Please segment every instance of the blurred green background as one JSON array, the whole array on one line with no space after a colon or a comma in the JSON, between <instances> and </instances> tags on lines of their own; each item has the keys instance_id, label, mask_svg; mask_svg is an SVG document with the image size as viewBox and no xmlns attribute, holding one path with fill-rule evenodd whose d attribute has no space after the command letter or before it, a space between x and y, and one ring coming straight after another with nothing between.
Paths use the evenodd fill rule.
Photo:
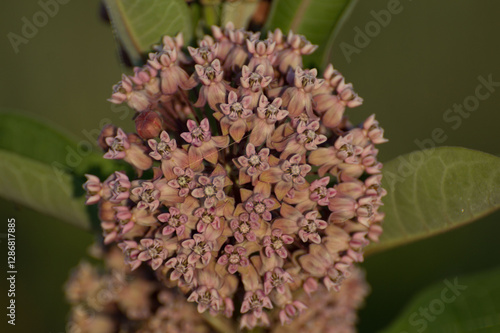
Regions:
<instances>
[{"instance_id":1,"label":"blurred green background","mask_svg":"<svg viewBox=\"0 0 500 333\"><path fill-rule=\"evenodd\" d=\"M393 16L390 24L382 29L359 54L352 54L349 63L339 47L341 41L353 45L357 27L363 30L366 24L374 19L369 12L387 8L388 0L360 1L338 37L332 61L365 100L363 107L349 111L351 118L356 122L375 112L390 141L381 147L380 159L387 161L401 154L419 149L413 140L430 138L433 128L441 127L449 138L441 145L462 146L487 152L499 156L500 89L493 94L455 130L443 120L443 113L455 103L459 104L476 89L478 76L492 75L494 81L500 81L500 21L498 17L500 2L492 0L402 0L402 13ZM134 127L130 117L124 120L106 100L125 68L119 58L112 30L100 17L100 4L98 0L72 1L60 6L59 11L28 43L19 46L19 53L15 53L7 37L9 31L20 35L24 17L30 18L41 9L37 1L3 0L0 5L1 54L0 106L39 115L83 140L88 140L83 133L100 130L100 121L106 118L129 130ZM500 266L498 239L500 232L500 211L478 222L442 235L369 257L363 265L373 290L360 314L360 332L375 332L384 327L395 317L412 295L430 283L461 274ZM15 216L17 223L17 326L8 328L8 332L64 332L68 308L64 300L62 288L70 270L85 254L94 236L66 224L0 199L0 221ZM2 222L1 237L7 232L6 222ZM7 242L0 238L3 254ZM1 305L5 306L6 297L2 296ZM6 325L3 319L0 328Z\"/></svg>"}]
</instances>

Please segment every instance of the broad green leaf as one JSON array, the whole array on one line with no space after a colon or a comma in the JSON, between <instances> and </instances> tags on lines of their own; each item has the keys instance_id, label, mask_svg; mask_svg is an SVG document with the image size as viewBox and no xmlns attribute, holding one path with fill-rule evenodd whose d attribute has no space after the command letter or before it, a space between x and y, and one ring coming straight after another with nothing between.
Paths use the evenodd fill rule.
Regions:
<instances>
[{"instance_id":1,"label":"broad green leaf","mask_svg":"<svg viewBox=\"0 0 500 333\"><path fill-rule=\"evenodd\" d=\"M151 50L151 46L160 42L162 36L167 35L173 36L182 31L185 41L190 41L192 34L192 24L191 15L187 4L185 0L152 0L148 1L136 0L104 0L117 34L133 63L137 65L141 64L142 55L146 54Z\"/></svg>"},{"instance_id":2,"label":"broad green leaf","mask_svg":"<svg viewBox=\"0 0 500 333\"><path fill-rule=\"evenodd\" d=\"M74 177L59 169L35 160L10 152L0 149L0 195L4 198L27 206L40 212L60 219L82 228L89 229L90 225L90 220L85 208L83 196L75 197L76 193L82 191L76 184Z\"/></svg>"},{"instance_id":3,"label":"broad green leaf","mask_svg":"<svg viewBox=\"0 0 500 333\"><path fill-rule=\"evenodd\" d=\"M407 333L420 332L433 333L470 332L493 333L500 332L500 283L500 268L469 276L450 277L423 290L407 305L397 319L386 329L381 333Z\"/></svg>"},{"instance_id":4,"label":"broad green leaf","mask_svg":"<svg viewBox=\"0 0 500 333\"><path fill-rule=\"evenodd\" d=\"M309 67L313 65L324 68L327 64L329 60L333 42L342 24L349 15L358 0L274 0L272 4L271 10L264 30L272 30L279 28L286 34L290 30L296 33L305 35L308 40L320 47L309 57L304 58L304 66Z\"/></svg>"},{"instance_id":5,"label":"broad green leaf","mask_svg":"<svg viewBox=\"0 0 500 333\"><path fill-rule=\"evenodd\" d=\"M78 140L70 134L52 124L48 124L45 120L17 111L0 108L0 149L16 153L20 155L58 168L65 171L79 175L92 171L98 175L108 175L121 166L119 162L103 159L102 154L95 146L95 142L89 142L90 139L82 140Z\"/></svg>"},{"instance_id":6,"label":"broad green leaf","mask_svg":"<svg viewBox=\"0 0 500 333\"><path fill-rule=\"evenodd\" d=\"M225 26L228 22L232 22L235 26L235 28L247 28L248 24L249 23L259 4L259 1L243 0L238 0L233 2L226 2L223 4L221 26Z\"/></svg>"},{"instance_id":7,"label":"broad green leaf","mask_svg":"<svg viewBox=\"0 0 500 333\"><path fill-rule=\"evenodd\" d=\"M57 128L41 119L15 111L0 109L0 175L0 197L13 201L75 225L88 229L90 225L89 219L84 202L84 193L82 186L85 180L84 173L90 173L104 179L117 170L124 170L130 174L130 167L121 161L107 160L102 157L102 152L89 141L97 138L90 138L78 141L62 129Z\"/></svg>"},{"instance_id":8,"label":"broad green leaf","mask_svg":"<svg viewBox=\"0 0 500 333\"><path fill-rule=\"evenodd\" d=\"M379 243L374 244L367 248L368 253L375 252L441 233L478 219L500 208L500 158L489 154L464 148L450 147L442 147L434 149L419 151L401 156L384 165L383 174L383 186L388 190L388 195L383 199L384 205L382 209L386 214L383 225L384 230Z\"/></svg>"},{"instance_id":9,"label":"broad green leaf","mask_svg":"<svg viewBox=\"0 0 500 333\"><path fill-rule=\"evenodd\" d=\"M76 140L68 135L63 134L63 130L57 130L54 125L51 126L43 121L19 112L0 109L0 149L16 152L18 154L45 163L57 162L62 164L66 163L67 147L74 148Z\"/></svg>"}]
</instances>

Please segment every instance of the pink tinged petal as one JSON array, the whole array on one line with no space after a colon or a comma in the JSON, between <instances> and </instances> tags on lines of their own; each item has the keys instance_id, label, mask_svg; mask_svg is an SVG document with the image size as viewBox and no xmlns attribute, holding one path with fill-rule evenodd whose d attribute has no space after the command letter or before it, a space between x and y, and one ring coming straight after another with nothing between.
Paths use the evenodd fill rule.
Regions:
<instances>
[{"instance_id":1,"label":"pink tinged petal","mask_svg":"<svg viewBox=\"0 0 500 333\"><path fill-rule=\"evenodd\" d=\"M308 237L310 241L316 244L320 244L321 242L321 238L318 233L312 233L314 234L309 234L309 237Z\"/></svg>"},{"instance_id":2,"label":"pink tinged petal","mask_svg":"<svg viewBox=\"0 0 500 333\"><path fill-rule=\"evenodd\" d=\"M193 138L190 132L183 132L185 133L181 133L180 136L188 143L189 143L193 142Z\"/></svg>"},{"instance_id":3,"label":"pink tinged petal","mask_svg":"<svg viewBox=\"0 0 500 333\"><path fill-rule=\"evenodd\" d=\"M211 252L206 252L201 258L202 263L205 265L207 265L209 262L211 258Z\"/></svg>"},{"instance_id":4,"label":"pink tinged petal","mask_svg":"<svg viewBox=\"0 0 500 333\"><path fill-rule=\"evenodd\" d=\"M265 254L267 257L271 257L272 255L275 251L269 246L268 245L265 249Z\"/></svg>"},{"instance_id":5,"label":"pink tinged petal","mask_svg":"<svg viewBox=\"0 0 500 333\"><path fill-rule=\"evenodd\" d=\"M195 240L191 239L190 239L183 241L181 244L182 247L186 249L192 249L196 244Z\"/></svg>"},{"instance_id":6,"label":"pink tinged petal","mask_svg":"<svg viewBox=\"0 0 500 333\"><path fill-rule=\"evenodd\" d=\"M234 236L238 243L240 243L244 241L244 237L243 236L240 232L236 231L235 233L234 231ZM247 237L248 239L248 235L247 233Z\"/></svg>"},{"instance_id":7,"label":"pink tinged petal","mask_svg":"<svg viewBox=\"0 0 500 333\"><path fill-rule=\"evenodd\" d=\"M191 283L192 279L193 281L194 273L192 269L188 269L187 272L184 273L184 279L185 279L187 283Z\"/></svg>"},{"instance_id":8,"label":"pink tinged petal","mask_svg":"<svg viewBox=\"0 0 500 333\"><path fill-rule=\"evenodd\" d=\"M207 225L205 223L201 222L200 221L197 225L197 230L199 233L203 233L207 228Z\"/></svg>"},{"instance_id":9,"label":"pink tinged petal","mask_svg":"<svg viewBox=\"0 0 500 333\"><path fill-rule=\"evenodd\" d=\"M278 249L277 248L276 252L281 258L285 259L287 257L287 253L286 249L282 248Z\"/></svg>"},{"instance_id":10,"label":"pink tinged petal","mask_svg":"<svg viewBox=\"0 0 500 333\"><path fill-rule=\"evenodd\" d=\"M163 259L158 257L158 258L153 259L151 263L151 266L153 270L154 270L158 269L161 265L163 261Z\"/></svg>"},{"instance_id":11,"label":"pink tinged petal","mask_svg":"<svg viewBox=\"0 0 500 333\"><path fill-rule=\"evenodd\" d=\"M304 290L309 296L318 289L318 285L317 281L313 278L307 278L303 285Z\"/></svg>"},{"instance_id":12,"label":"pink tinged petal","mask_svg":"<svg viewBox=\"0 0 500 333\"><path fill-rule=\"evenodd\" d=\"M222 255L217 261L218 264L222 265L226 265L228 262L228 256L226 255Z\"/></svg>"},{"instance_id":13,"label":"pink tinged petal","mask_svg":"<svg viewBox=\"0 0 500 333\"><path fill-rule=\"evenodd\" d=\"M214 206L216 202L216 199L213 197L209 197L211 198L206 198L204 202L204 207L206 208L210 208Z\"/></svg>"},{"instance_id":14,"label":"pink tinged petal","mask_svg":"<svg viewBox=\"0 0 500 333\"><path fill-rule=\"evenodd\" d=\"M176 234L179 236L183 234L185 230L185 226L183 225L179 226L176 230Z\"/></svg>"},{"instance_id":15,"label":"pink tinged petal","mask_svg":"<svg viewBox=\"0 0 500 333\"><path fill-rule=\"evenodd\" d=\"M237 272L238 266L235 264L229 264L228 267L228 272L231 274L235 274Z\"/></svg>"},{"instance_id":16,"label":"pink tinged petal","mask_svg":"<svg viewBox=\"0 0 500 333\"><path fill-rule=\"evenodd\" d=\"M178 280L182 275L183 274L176 270L175 270L171 272L170 278L173 282L174 281Z\"/></svg>"},{"instance_id":17,"label":"pink tinged petal","mask_svg":"<svg viewBox=\"0 0 500 333\"><path fill-rule=\"evenodd\" d=\"M200 258L200 255L197 254L193 252L194 253L191 253L188 257L188 262L189 264L193 264L197 262Z\"/></svg>"},{"instance_id":18,"label":"pink tinged petal","mask_svg":"<svg viewBox=\"0 0 500 333\"><path fill-rule=\"evenodd\" d=\"M256 236L254 232L250 232L246 234L246 239L249 241L256 241Z\"/></svg>"},{"instance_id":19,"label":"pink tinged petal","mask_svg":"<svg viewBox=\"0 0 500 333\"><path fill-rule=\"evenodd\" d=\"M175 267L175 264L176 266L178 260L176 259L178 258L172 258L168 260L165 264L166 267L171 268Z\"/></svg>"},{"instance_id":20,"label":"pink tinged petal","mask_svg":"<svg viewBox=\"0 0 500 333\"><path fill-rule=\"evenodd\" d=\"M268 211L266 211L262 214L262 218L266 221L271 221L272 219L272 214Z\"/></svg>"},{"instance_id":21,"label":"pink tinged petal","mask_svg":"<svg viewBox=\"0 0 500 333\"><path fill-rule=\"evenodd\" d=\"M207 118L204 118L201 122L199 127L204 131L207 132L210 130L209 122Z\"/></svg>"},{"instance_id":22,"label":"pink tinged petal","mask_svg":"<svg viewBox=\"0 0 500 333\"><path fill-rule=\"evenodd\" d=\"M250 309L250 304L248 300L244 300L241 307L240 311L241 313L245 313L249 311Z\"/></svg>"},{"instance_id":23,"label":"pink tinged petal","mask_svg":"<svg viewBox=\"0 0 500 333\"><path fill-rule=\"evenodd\" d=\"M145 251L141 252L138 256L138 259L141 261L146 261L151 259L151 257L147 251Z\"/></svg>"},{"instance_id":24,"label":"pink tinged petal","mask_svg":"<svg viewBox=\"0 0 500 333\"><path fill-rule=\"evenodd\" d=\"M298 234L300 238L303 242L307 242L308 241L308 237L309 235L306 231L302 230L300 230L299 229Z\"/></svg>"},{"instance_id":25,"label":"pink tinged petal","mask_svg":"<svg viewBox=\"0 0 500 333\"><path fill-rule=\"evenodd\" d=\"M201 188L197 188L195 189L191 192L191 195L196 198L203 198L205 195L204 190Z\"/></svg>"},{"instance_id":26,"label":"pink tinged petal","mask_svg":"<svg viewBox=\"0 0 500 333\"><path fill-rule=\"evenodd\" d=\"M163 229L162 234L167 236L172 234L177 230L171 226L168 225Z\"/></svg>"},{"instance_id":27,"label":"pink tinged petal","mask_svg":"<svg viewBox=\"0 0 500 333\"><path fill-rule=\"evenodd\" d=\"M145 247L147 248L151 247L154 243L155 242L151 239L141 239L140 244Z\"/></svg>"},{"instance_id":28,"label":"pink tinged petal","mask_svg":"<svg viewBox=\"0 0 500 333\"><path fill-rule=\"evenodd\" d=\"M248 258L244 257L242 258L241 258L240 262L240 266L245 267L249 265L249 263L250 263Z\"/></svg>"},{"instance_id":29,"label":"pink tinged petal","mask_svg":"<svg viewBox=\"0 0 500 333\"><path fill-rule=\"evenodd\" d=\"M189 193L189 188L183 188L179 190L179 196L182 197L186 197Z\"/></svg>"}]
</instances>

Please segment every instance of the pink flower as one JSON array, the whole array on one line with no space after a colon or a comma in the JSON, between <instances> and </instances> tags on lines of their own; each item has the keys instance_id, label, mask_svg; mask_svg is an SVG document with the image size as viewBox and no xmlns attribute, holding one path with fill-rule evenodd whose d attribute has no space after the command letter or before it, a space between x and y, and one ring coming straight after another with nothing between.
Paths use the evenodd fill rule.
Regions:
<instances>
[{"instance_id":1,"label":"pink flower","mask_svg":"<svg viewBox=\"0 0 500 333\"><path fill-rule=\"evenodd\" d=\"M120 104L126 101L129 107L136 110L140 112L150 109L152 106L152 102L149 97L146 91L138 90L134 85L133 78L123 75L122 80L113 87L113 93L109 101L115 104Z\"/></svg>"},{"instance_id":2,"label":"pink flower","mask_svg":"<svg viewBox=\"0 0 500 333\"><path fill-rule=\"evenodd\" d=\"M162 171L165 176L172 172L170 170L175 167L185 168L189 165L188 159L188 155L186 151L177 147L176 139L171 139L166 131L162 131L160 135L160 143L153 139L148 140L148 144L152 151L149 154L153 159L161 161Z\"/></svg>"},{"instance_id":3,"label":"pink flower","mask_svg":"<svg viewBox=\"0 0 500 333\"><path fill-rule=\"evenodd\" d=\"M188 50L191 56L196 63L200 65L207 65L213 61L216 57L218 53L217 51L218 47L218 44L209 45L206 41L202 40L199 48L194 48L188 45Z\"/></svg>"},{"instance_id":4,"label":"pink flower","mask_svg":"<svg viewBox=\"0 0 500 333\"><path fill-rule=\"evenodd\" d=\"M248 95L252 97L250 105L252 109L258 105L259 98L262 93L263 89L267 87L272 81L272 76L266 75L264 65L258 65L253 71L247 66L242 66L242 76L240 79L241 83L240 92L243 95Z\"/></svg>"},{"instance_id":5,"label":"pink flower","mask_svg":"<svg viewBox=\"0 0 500 333\"><path fill-rule=\"evenodd\" d=\"M299 116L302 112L306 112L311 118L313 115L313 101L311 93L322 85L324 81L321 79L317 79L317 69L307 70L303 70L299 67L297 67L293 75L293 79L290 78L290 83L294 86L287 88L282 98L285 106L286 106L290 116L295 117Z\"/></svg>"},{"instance_id":6,"label":"pink flower","mask_svg":"<svg viewBox=\"0 0 500 333\"><path fill-rule=\"evenodd\" d=\"M286 48L280 52L276 62L278 66L279 70L282 74L286 74L290 67L293 71L298 67L302 67L302 55L306 55L310 54L316 50L318 46L317 45L313 45L302 35L295 34L290 31L287 37Z\"/></svg>"},{"instance_id":7,"label":"pink flower","mask_svg":"<svg viewBox=\"0 0 500 333\"><path fill-rule=\"evenodd\" d=\"M188 257L188 263L193 264L200 262L204 266L206 266L211 258L212 254L211 255L212 247L212 243L206 240L205 236L201 234L193 234L193 239L189 239L182 242L181 245L184 249L188 249L192 251L191 252Z\"/></svg>"},{"instance_id":8,"label":"pink flower","mask_svg":"<svg viewBox=\"0 0 500 333\"><path fill-rule=\"evenodd\" d=\"M151 260L151 266L153 270L158 269L166 258L168 254L166 250L163 245L163 241L159 239L152 239L144 238L140 240L140 245L139 249L142 249L137 258L141 261L147 261Z\"/></svg>"},{"instance_id":9,"label":"pink flower","mask_svg":"<svg viewBox=\"0 0 500 333\"><path fill-rule=\"evenodd\" d=\"M126 154L126 150L130 148L130 144L127 136L122 129L118 128L116 137L106 137L105 141L109 148L108 153L104 154L104 158L111 159L121 159L125 158Z\"/></svg>"},{"instance_id":10,"label":"pink flower","mask_svg":"<svg viewBox=\"0 0 500 333\"><path fill-rule=\"evenodd\" d=\"M225 102L226 90L226 85L223 81L223 71L222 71L219 59L214 59L209 66L194 65L199 80L202 84L197 102L193 105L196 107L203 107L207 101L209 105L213 110L217 110L217 105Z\"/></svg>"},{"instance_id":11,"label":"pink flower","mask_svg":"<svg viewBox=\"0 0 500 333\"><path fill-rule=\"evenodd\" d=\"M178 167L174 167L173 172L175 175L177 177L171 180L167 183L170 187L175 188L179 190L178 195L181 197L186 197L189 193L196 185L194 180L195 174L192 169L188 168L184 169L184 170Z\"/></svg>"},{"instance_id":12,"label":"pink flower","mask_svg":"<svg viewBox=\"0 0 500 333\"><path fill-rule=\"evenodd\" d=\"M263 315L263 308L272 309L273 307L270 299L266 295L263 290L259 289L255 291L246 291L241 308L240 312L245 313L251 310L256 317L259 318Z\"/></svg>"},{"instance_id":13,"label":"pink flower","mask_svg":"<svg viewBox=\"0 0 500 333\"><path fill-rule=\"evenodd\" d=\"M233 91L231 91L228 96L228 104L223 103L219 105L223 115L217 112L214 116L219 119L221 125L222 133L225 135L229 134L236 142L240 142L248 128L247 120L253 113L251 108L249 108L252 98L249 96L244 96L239 103L238 100L238 95Z\"/></svg>"},{"instance_id":14,"label":"pink flower","mask_svg":"<svg viewBox=\"0 0 500 333\"><path fill-rule=\"evenodd\" d=\"M263 245L265 248L265 253L267 257L271 257L271 255L275 253L279 256L284 259L287 257L288 253L284 245L292 244L294 240L291 236L282 234L284 233L279 229L273 229L271 235L272 236L265 236L263 239Z\"/></svg>"},{"instance_id":15,"label":"pink flower","mask_svg":"<svg viewBox=\"0 0 500 333\"><path fill-rule=\"evenodd\" d=\"M138 245L135 241L125 240L118 244L118 247L122 250L125 257L125 263L129 265L132 271L136 269L140 266L141 262L141 261L138 257L139 253L141 252L138 247Z\"/></svg>"},{"instance_id":16,"label":"pink flower","mask_svg":"<svg viewBox=\"0 0 500 333\"><path fill-rule=\"evenodd\" d=\"M165 267L174 269L173 270L170 275L170 280L175 281L182 277L187 283L191 283L193 279L194 273L194 266L187 261L187 255L183 254L179 254L178 256L170 259L165 263Z\"/></svg>"},{"instance_id":17,"label":"pink flower","mask_svg":"<svg viewBox=\"0 0 500 333\"><path fill-rule=\"evenodd\" d=\"M224 249L225 254L219 257L217 263L221 265L227 265L228 272L231 274L235 274L238 270L238 266L244 267L248 266L250 262L246 256L247 250L240 246L234 247L233 245L227 244Z\"/></svg>"},{"instance_id":18,"label":"pink flower","mask_svg":"<svg viewBox=\"0 0 500 333\"><path fill-rule=\"evenodd\" d=\"M181 214L180 209L173 207L169 207L169 213L165 213L158 215L158 220L162 222L167 224L163 229L162 234L167 236L173 234L174 232L179 236L183 234L185 230L185 225L189 219L185 214Z\"/></svg>"},{"instance_id":19,"label":"pink flower","mask_svg":"<svg viewBox=\"0 0 500 333\"><path fill-rule=\"evenodd\" d=\"M210 141L211 137L210 129L208 119L204 118L198 127L193 120L187 120L187 125L189 132L185 132L181 134L181 137L187 142L191 144L195 147L199 147L202 146L203 142L207 142Z\"/></svg>"},{"instance_id":20,"label":"pink flower","mask_svg":"<svg viewBox=\"0 0 500 333\"><path fill-rule=\"evenodd\" d=\"M267 39L263 41L259 40L252 40L248 39L246 40L248 52L251 54L251 58L248 67L253 70L260 65L264 66L264 74L267 76L274 76L274 69L272 65L275 62L277 55L275 51L276 42L271 39Z\"/></svg>"},{"instance_id":21,"label":"pink flower","mask_svg":"<svg viewBox=\"0 0 500 333\"><path fill-rule=\"evenodd\" d=\"M258 221L251 221L248 213L241 213L238 217L230 221L230 226L233 232L234 238L235 236L236 241L240 243L244 241L245 239L249 241L256 241L256 236L254 231L259 229L260 225Z\"/></svg>"},{"instance_id":22,"label":"pink flower","mask_svg":"<svg viewBox=\"0 0 500 333\"><path fill-rule=\"evenodd\" d=\"M316 202L322 206L327 206L330 199L336 195L336 190L333 188L326 188L330 181L330 177L323 177L323 178L316 180L312 182L309 189L311 193L310 195L310 199Z\"/></svg>"},{"instance_id":23,"label":"pink flower","mask_svg":"<svg viewBox=\"0 0 500 333\"><path fill-rule=\"evenodd\" d=\"M139 170L148 170L152 165L152 160L145 153L145 149L140 142L135 142L131 143L129 138L122 129L118 128L115 136L105 136L104 141L108 148L108 151L102 156L107 159L123 159L134 167ZM129 135L133 138L134 138L134 135Z\"/></svg>"},{"instance_id":24,"label":"pink flower","mask_svg":"<svg viewBox=\"0 0 500 333\"><path fill-rule=\"evenodd\" d=\"M216 211L215 207L206 208L200 207L194 211L194 215L198 220L196 228L199 233L204 233L208 226L212 226L215 229L220 229L221 226L220 221L220 217L216 215Z\"/></svg>"},{"instance_id":25,"label":"pink flower","mask_svg":"<svg viewBox=\"0 0 500 333\"><path fill-rule=\"evenodd\" d=\"M238 157L238 158L235 162L240 169L240 184L245 184L251 180L253 185L255 185L258 178L261 173L269 169L268 159L270 151L267 147L260 150L258 154L256 152L255 147L252 143L248 143L246 147L246 155Z\"/></svg>"},{"instance_id":26,"label":"pink flower","mask_svg":"<svg viewBox=\"0 0 500 333\"><path fill-rule=\"evenodd\" d=\"M199 187L195 188L191 193L193 197L200 199L204 199L203 202L205 208L210 208L216 205L217 202L222 200L225 198L225 194L223 190L224 184L224 176L210 178L206 176L199 176L197 180Z\"/></svg>"},{"instance_id":27,"label":"pink flower","mask_svg":"<svg viewBox=\"0 0 500 333\"><path fill-rule=\"evenodd\" d=\"M197 309L199 313L204 313L208 309L210 310L211 314L215 315L219 310L222 305L222 301L219 294L216 289L209 289L206 287L202 286L192 292L188 299L189 302L197 302L198 304Z\"/></svg>"},{"instance_id":28,"label":"pink flower","mask_svg":"<svg viewBox=\"0 0 500 333\"><path fill-rule=\"evenodd\" d=\"M149 66L159 71L161 80L161 92L168 95L176 93L179 89L179 87L185 90L189 90L196 86L196 82L180 67L177 64L177 49L164 49L157 53L150 53L148 63Z\"/></svg>"},{"instance_id":29,"label":"pink flower","mask_svg":"<svg viewBox=\"0 0 500 333\"><path fill-rule=\"evenodd\" d=\"M204 118L198 127L192 119L187 121L188 132L181 133L181 137L187 142L191 144L188 151L190 167L194 169L198 168L201 164L203 159L204 159L213 164L217 163L218 157L218 148L224 148L229 144L229 139L227 136L213 137L210 132L209 122L207 118Z\"/></svg>"},{"instance_id":30,"label":"pink flower","mask_svg":"<svg viewBox=\"0 0 500 333\"><path fill-rule=\"evenodd\" d=\"M273 199L269 198L265 198L261 193L255 194L246 201L244 205L245 210L249 213L250 221L254 222L262 219L269 222L273 218L270 211L276 208L276 203Z\"/></svg>"},{"instance_id":31,"label":"pink flower","mask_svg":"<svg viewBox=\"0 0 500 333\"><path fill-rule=\"evenodd\" d=\"M294 318L298 317L301 314L307 309L307 306L303 303L299 301L294 301L291 303L286 305L284 309L280 311L279 315L280 321L282 325L286 324L290 324Z\"/></svg>"},{"instance_id":32,"label":"pink flower","mask_svg":"<svg viewBox=\"0 0 500 333\"><path fill-rule=\"evenodd\" d=\"M160 137L160 143L153 139L148 140L148 144L153 151L148 154L156 160L168 159L172 159L172 151L175 151L177 148L176 139L170 139L168 132L162 131Z\"/></svg>"},{"instance_id":33,"label":"pink flower","mask_svg":"<svg viewBox=\"0 0 500 333\"><path fill-rule=\"evenodd\" d=\"M102 184L101 183L99 178L93 175L87 174L84 176L88 179L87 180L83 185L83 187L87 193L86 198L86 204L89 205L95 204L99 202L104 194L104 189Z\"/></svg>"},{"instance_id":34,"label":"pink flower","mask_svg":"<svg viewBox=\"0 0 500 333\"><path fill-rule=\"evenodd\" d=\"M302 191L306 189L309 185L305 179L306 175L311 171L311 166L305 164L301 164L302 156L298 154L290 156L289 160L283 160L280 165L272 168L267 171L262 173L260 180L266 182L276 184L274 191L278 200L282 200L286 196L292 196L293 190Z\"/></svg>"},{"instance_id":35,"label":"pink flower","mask_svg":"<svg viewBox=\"0 0 500 333\"><path fill-rule=\"evenodd\" d=\"M287 158L290 154L294 153L303 154L307 151L313 151L318 149L318 145L324 143L327 139L325 135L318 133L320 126L319 121L310 121L307 125L297 128L297 132L292 135L287 141L287 143L283 152L280 156L281 160Z\"/></svg>"},{"instance_id":36,"label":"pink flower","mask_svg":"<svg viewBox=\"0 0 500 333\"><path fill-rule=\"evenodd\" d=\"M159 199L160 197L160 191L154 187L156 186L152 182L144 181L135 185L137 185L136 187L132 188L131 193L131 199L137 203L137 209L148 209L151 211L155 211L158 207L160 203Z\"/></svg>"},{"instance_id":37,"label":"pink flower","mask_svg":"<svg viewBox=\"0 0 500 333\"><path fill-rule=\"evenodd\" d=\"M293 278L290 274L279 267L275 267L272 271L269 271L264 274L264 289L266 296L274 289L276 289L278 293L283 294L285 293L285 286L289 283L293 282Z\"/></svg>"},{"instance_id":38,"label":"pink flower","mask_svg":"<svg viewBox=\"0 0 500 333\"><path fill-rule=\"evenodd\" d=\"M128 199L129 195L129 191L131 184L128 178L125 173L121 172L114 172L114 179L109 182L109 186L111 190L111 197L109 200L114 203L119 203L124 200Z\"/></svg>"},{"instance_id":39,"label":"pink flower","mask_svg":"<svg viewBox=\"0 0 500 333\"><path fill-rule=\"evenodd\" d=\"M288 111L281 109L282 99L278 97L276 98L270 103L267 97L263 93L259 100L259 104L256 110L257 111L249 141L256 146L258 146L265 142L269 146L272 133L275 129L275 123L286 118Z\"/></svg>"},{"instance_id":40,"label":"pink flower","mask_svg":"<svg viewBox=\"0 0 500 333\"><path fill-rule=\"evenodd\" d=\"M319 211L311 211L306 213L304 217L298 222L298 226L301 228L298 232L299 237L304 243L309 241L313 243L320 244L321 242L321 238L318 232L320 230L325 229L328 225L326 221L318 219L319 215Z\"/></svg>"}]
</instances>

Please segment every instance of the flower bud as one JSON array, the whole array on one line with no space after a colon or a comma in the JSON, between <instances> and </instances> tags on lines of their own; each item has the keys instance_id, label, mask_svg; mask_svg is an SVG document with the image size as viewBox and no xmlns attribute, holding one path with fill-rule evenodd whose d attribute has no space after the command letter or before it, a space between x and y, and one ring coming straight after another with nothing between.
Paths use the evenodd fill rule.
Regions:
<instances>
[{"instance_id":1,"label":"flower bud","mask_svg":"<svg viewBox=\"0 0 500 333\"><path fill-rule=\"evenodd\" d=\"M136 132L144 139L150 139L154 138L158 136L162 130L162 121L159 115L154 111L146 111L140 113L138 117L135 120L136 128Z\"/></svg>"}]
</instances>

